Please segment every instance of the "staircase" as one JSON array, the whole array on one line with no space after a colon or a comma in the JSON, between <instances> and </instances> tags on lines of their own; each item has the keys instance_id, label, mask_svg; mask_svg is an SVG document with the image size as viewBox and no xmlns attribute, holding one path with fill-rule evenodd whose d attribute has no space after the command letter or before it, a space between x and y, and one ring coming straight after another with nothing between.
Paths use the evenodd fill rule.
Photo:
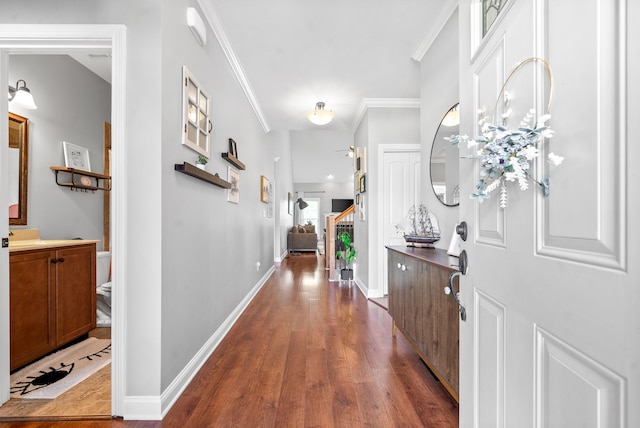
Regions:
<instances>
[{"instance_id":1,"label":"staircase","mask_svg":"<svg viewBox=\"0 0 640 428\"><path fill-rule=\"evenodd\" d=\"M339 233L346 232L350 234L353 242L354 230L355 205L351 205L351 206L338 215L331 215L326 218L325 247L325 265L329 272L329 280L338 280L335 276L336 264L336 251L342 249L337 247L337 245L342 245L342 243L337 243L337 237Z\"/></svg>"}]
</instances>

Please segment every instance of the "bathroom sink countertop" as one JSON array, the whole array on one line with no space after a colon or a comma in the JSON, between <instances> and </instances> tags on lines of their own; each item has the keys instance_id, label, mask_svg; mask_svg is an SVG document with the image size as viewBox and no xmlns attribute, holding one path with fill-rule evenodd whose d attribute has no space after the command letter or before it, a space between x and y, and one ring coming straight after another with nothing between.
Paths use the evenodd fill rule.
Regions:
<instances>
[{"instance_id":1,"label":"bathroom sink countertop","mask_svg":"<svg viewBox=\"0 0 640 428\"><path fill-rule=\"evenodd\" d=\"M9 243L9 248L10 252L52 248L73 246L94 243L101 242L98 240L53 240L31 239L27 239L23 240L11 240Z\"/></svg>"}]
</instances>

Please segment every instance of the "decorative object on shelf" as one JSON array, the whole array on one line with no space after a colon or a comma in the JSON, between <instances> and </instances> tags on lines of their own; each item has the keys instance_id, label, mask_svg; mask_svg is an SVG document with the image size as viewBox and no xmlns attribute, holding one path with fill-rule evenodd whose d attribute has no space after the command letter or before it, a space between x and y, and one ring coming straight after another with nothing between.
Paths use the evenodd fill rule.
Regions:
<instances>
[{"instance_id":1,"label":"decorative object on shelf","mask_svg":"<svg viewBox=\"0 0 640 428\"><path fill-rule=\"evenodd\" d=\"M8 88L8 97L9 101L12 105L28 109L38 109L35 103L32 95L26 85L25 80L21 79L16 82L15 88L10 86ZM22 81L22 87L20 84Z\"/></svg>"},{"instance_id":2,"label":"decorative object on shelf","mask_svg":"<svg viewBox=\"0 0 640 428\"><path fill-rule=\"evenodd\" d=\"M89 172L91 171L90 165L89 152L87 148L63 141L63 149L66 167Z\"/></svg>"},{"instance_id":3,"label":"decorative object on shelf","mask_svg":"<svg viewBox=\"0 0 640 428\"><path fill-rule=\"evenodd\" d=\"M199 155L196 161L195 166L202 170L205 170L206 164L208 163L208 159L204 156L203 155Z\"/></svg>"},{"instance_id":4,"label":"decorative object on shelf","mask_svg":"<svg viewBox=\"0 0 640 428\"><path fill-rule=\"evenodd\" d=\"M231 138L229 138L229 154L236 158L238 158L237 145L235 141Z\"/></svg>"},{"instance_id":5,"label":"decorative object on shelf","mask_svg":"<svg viewBox=\"0 0 640 428\"><path fill-rule=\"evenodd\" d=\"M231 188L231 184L225 180L221 179L217 173L213 174L206 171L201 170L193 165L186 162L182 164L174 164L174 169L179 172L209 183L219 187L227 189Z\"/></svg>"},{"instance_id":6,"label":"decorative object on shelf","mask_svg":"<svg viewBox=\"0 0 640 428\"><path fill-rule=\"evenodd\" d=\"M182 143L196 152L208 158L210 157L210 137L213 127L210 117L210 98L201 84L189 70L186 66L183 66L183 70L182 87L183 91L182 104Z\"/></svg>"},{"instance_id":7,"label":"decorative object on shelf","mask_svg":"<svg viewBox=\"0 0 640 428\"><path fill-rule=\"evenodd\" d=\"M336 257L341 260L341 273L340 278L343 280L353 280L353 263L357 255L357 249L353 246L351 235L347 232L340 232L338 235L338 239L341 243L342 248L336 252Z\"/></svg>"},{"instance_id":8,"label":"decorative object on shelf","mask_svg":"<svg viewBox=\"0 0 640 428\"><path fill-rule=\"evenodd\" d=\"M545 196L549 193L549 177L537 180L530 175L532 161L540 156L540 147L545 141L553 136L553 131L546 123L550 118L548 112L552 100L553 88L553 76L549 65L543 58L531 57L517 64L502 86L494 107L494 115L499 101L502 97L507 84L516 71L529 62L540 61L544 66L550 81L549 97L546 110L547 114L542 115L533 120L536 115L535 109L531 109L520 123L517 129L507 128L506 123L510 115L510 108L503 114L501 124L495 125L487 122L485 110L479 110L480 119L478 123L481 127L482 135L471 139L467 136L455 135L448 138L451 143L456 144L465 143L471 148L484 144L481 148L477 149L475 157L480 160L482 165L481 176L476 185L476 191L472 193L471 198L477 199L481 202L485 199L490 197L490 193L500 187L500 208L507 208L507 182L517 181L521 190L528 190L530 179L540 186ZM549 151L547 158L553 165L559 165L564 158Z\"/></svg>"},{"instance_id":9,"label":"decorative object on shelf","mask_svg":"<svg viewBox=\"0 0 640 428\"><path fill-rule=\"evenodd\" d=\"M232 186L228 189L227 201L237 204L239 203L239 183L240 177L239 172L232 167L228 165L228 181Z\"/></svg>"},{"instance_id":10,"label":"decorative object on shelf","mask_svg":"<svg viewBox=\"0 0 640 428\"><path fill-rule=\"evenodd\" d=\"M261 176L261 183L260 198L261 202L266 203L270 202L269 201L269 191L270 183L268 179L264 176Z\"/></svg>"},{"instance_id":11,"label":"decorative object on shelf","mask_svg":"<svg viewBox=\"0 0 640 428\"><path fill-rule=\"evenodd\" d=\"M237 168L241 170L245 170L245 166L238 158L237 145L235 141L231 138L229 138L229 151L226 153L222 153L222 156L225 160L233 165Z\"/></svg>"},{"instance_id":12,"label":"decorative object on shelf","mask_svg":"<svg viewBox=\"0 0 640 428\"><path fill-rule=\"evenodd\" d=\"M332 121L334 117L334 113L329 110L325 110L325 102L317 102L314 110L309 111L307 114L308 119L313 123L317 125L325 125Z\"/></svg>"},{"instance_id":13,"label":"decorative object on shelf","mask_svg":"<svg viewBox=\"0 0 640 428\"><path fill-rule=\"evenodd\" d=\"M419 247L434 248L433 244L440 240L440 231L437 219L434 214L428 211L424 204L421 203L419 206L412 205L410 208L402 226L397 224L395 225L397 232L402 232L405 240L410 246L414 247L421 246Z\"/></svg>"}]
</instances>

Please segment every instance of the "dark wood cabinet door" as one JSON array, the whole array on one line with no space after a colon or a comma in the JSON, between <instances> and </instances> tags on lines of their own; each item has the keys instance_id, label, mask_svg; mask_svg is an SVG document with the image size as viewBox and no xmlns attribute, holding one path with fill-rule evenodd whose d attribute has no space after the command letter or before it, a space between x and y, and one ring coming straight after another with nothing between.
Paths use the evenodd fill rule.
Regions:
<instances>
[{"instance_id":1,"label":"dark wood cabinet door","mask_svg":"<svg viewBox=\"0 0 640 428\"><path fill-rule=\"evenodd\" d=\"M88 332L96 326L96 275L95 244L83 246L60 249L57 252L58 261L57 265L57 337L58 345L62 345Z\"/></svg>"},{"instance_id":2,"label":"dark wood cabinet door","mask_svg":"<svg viewBox=\"0 0 640 428\"><path fill-rule=\"evenodd\" d=\"M424 322L424 311L422 306L424 287L423 288L424 268L424 263L414 258L406 257L404 262L405 270L401 270L402 280L404 307L404 330L417 345L423 336Z\"/></svg>"},{"instance_id":3,"label":"dark wood cabinet door","mask_svg":"<svg viewBox=\"0 0 640 428\"><path fill-rule=\"evenodd\" d=\"M398 327L404 328L404 311L403 306L404 306L402 294L402 271L398 266L403 264L405 257L393 251L388 251L388 306L389 304L388 312Z\"/></svg>"},{"instance_id":4,"label":"dark wood cabinet door","mask_svg":"<svg viewBox=\"0 0 640 428\"><path fill-rule=\"evenodd\" d=\"M55 258L55 251L36 251L32 252L10 254L10 369L14 370L56 348L55 325L55 266L52 262Z\"/></svg>"}]
</instances>

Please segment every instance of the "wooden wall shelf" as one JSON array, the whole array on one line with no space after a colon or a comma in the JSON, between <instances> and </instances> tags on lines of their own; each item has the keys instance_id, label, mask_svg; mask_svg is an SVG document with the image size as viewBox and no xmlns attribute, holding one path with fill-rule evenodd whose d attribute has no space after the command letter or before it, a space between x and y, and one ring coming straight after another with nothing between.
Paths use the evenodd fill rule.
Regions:
<instances>
[{"instance_id":1,"label":"wooden wall shelf","mask_svg":"<svg viewBox=\"0 0 640 428\"><path fill-rule=\"evenodd\" d=\"M228 153L222 153L222 158L223 158L236 167L241 170L245 170L245 165L234 156L230 153L226 152Z\"/></svg>"},{"instance_id":2,"label":"wooden wall shelf","mask_svg":"<svg viewBox=\"0 0 640 428\"><path fill-rule=\"evenodd\" d=\"M182 163L184 164L175 164L174 169L179 172L189 175L193 177L212 184L222 188L228 189L231 188L231 183L228 182L222 179L216 174L215 175L208 172L200 169L193 165L187 162Z\"/></svg>"},{"instance_id":3,"label":"wooden wall shelf","mask_svg":"<svg viewBox=\"0 0 640 428\"><path fill-rule=\"evenodd\" d=\"M94 192L97 190L110 191L110 176L72 168L57 166L51 166L50 169L55 172L56 180L57 185L73 189L86 191L90 190ZM60 181L59 173L68 174L69 181ZM99 184L102 179L102 185Z\"/></svg>"}]
</instances>

